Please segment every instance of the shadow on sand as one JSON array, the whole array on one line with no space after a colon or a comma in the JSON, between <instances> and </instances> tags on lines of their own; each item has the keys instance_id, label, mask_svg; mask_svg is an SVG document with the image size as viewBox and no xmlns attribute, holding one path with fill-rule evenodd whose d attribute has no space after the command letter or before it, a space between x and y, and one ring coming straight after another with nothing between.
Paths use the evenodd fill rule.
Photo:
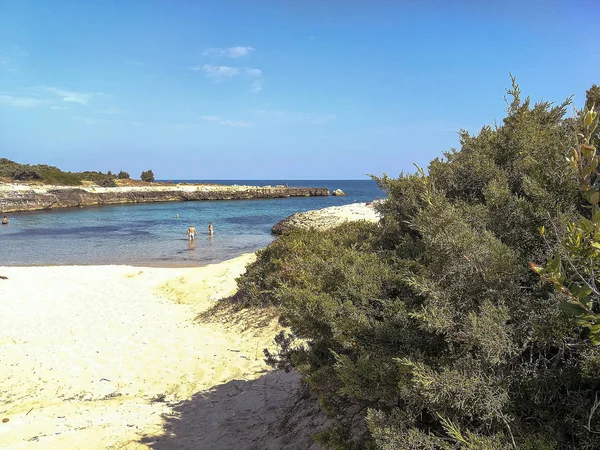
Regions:
<instances>
[{"instance_id":1,"label":"shadow on sand","mask_svg":"<svg viewBox=\"0 0 600 450\"><path fill-rule=\"evenodd\" d=\"M323 428L326 423L324 415L320 413L317 403L306 395L307 391L301 388L298 374L279 371L272 371L254 380L234 380L206 391L196 393L191 399L173 405L171 414L164 416L163 434L159 436L148 436L141 439L142 443L155 450L194 449L237 449L244 450L283 449L314 450L322 448L313 442L313 434Z\"/></svg>"}]
</instances>

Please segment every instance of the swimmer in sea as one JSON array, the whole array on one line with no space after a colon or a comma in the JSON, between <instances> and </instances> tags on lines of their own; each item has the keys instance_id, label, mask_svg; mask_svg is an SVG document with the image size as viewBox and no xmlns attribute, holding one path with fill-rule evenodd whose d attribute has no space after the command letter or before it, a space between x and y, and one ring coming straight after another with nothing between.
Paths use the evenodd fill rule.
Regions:
<instances>
[{"instance_id":1,"label":"swimmer in sea","mask_svg":"<svg viewBox=\"0 0 600 450\"><path fill-rule=\"evenodd\" d=\"M208 225L208 231L209 235L213 236L214 230L213 226L211 222L209 222Z\"/></svg>"},{"instance_id":2,"label":"swimmer in sea","mask_svg":"<svg viewBox=\"0 0 600 450\"><path fill-rule=\"evenodd\" d=\"M4 215L2 219L2 225L8 225L9 223L9 221L6 215Z\"/></svg>"},{"instance_id":3,"label":"swimmer in sea","mask_svg":"<svg viewBox=\"0 0 600 450\"><path fill-rule=\"evenodd\" d=\"M194 238L197 234L197 232L193 224L191 224L187 231L188 238L190 241L194 240Z\"/></svg>"}]
</instances>

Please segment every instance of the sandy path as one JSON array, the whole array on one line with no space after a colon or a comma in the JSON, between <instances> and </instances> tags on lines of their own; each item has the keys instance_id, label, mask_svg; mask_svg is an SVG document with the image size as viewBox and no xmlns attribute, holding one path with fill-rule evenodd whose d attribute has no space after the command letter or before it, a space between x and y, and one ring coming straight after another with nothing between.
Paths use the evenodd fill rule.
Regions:
<instances>
[{"instance_id":1,"label":"sandy path","mask_svg":"<svg viewBox=\"0 0 600 450\"><path fill-rule=\"evenodd\" d=\"M199 268L138 268L126 266L30 267L2 267L0 273L10 278L0 282L0 419L9 419L0 423L0 448L21 449L49 449L167 448L157 446L169 432L169 417L181 416L176 405L193 404L193 399L218 392L226 399L230 397L226 384L253 380L266 376L261 349L272 345L272 339L279 326L273 321L260 324L229 324L221 322L198 322L197 314L211 307L214 301L235 292L235 279L255 255L246 255L223 263ZM213 417L211 433L198 437L199 428L190 423L181 432L180 444L171 448L183 448L181 439L187 439L190 448L222 448L214 440L233 433L222 423L229 418ZM269 396L281 403L288 395L276 395L281 386L277 380ZM248 412L260 406L242 402L227 409L242 408ZM266 421L249 424L259 435L264 434ZM293 388L292 379L284 377L286 392ZM198 438L211 445L193 447ZM244 438L249 443L256 437L250 434ZM255 400L266 399L268 394L263 393Z\"/></svg>"}]
</instances>

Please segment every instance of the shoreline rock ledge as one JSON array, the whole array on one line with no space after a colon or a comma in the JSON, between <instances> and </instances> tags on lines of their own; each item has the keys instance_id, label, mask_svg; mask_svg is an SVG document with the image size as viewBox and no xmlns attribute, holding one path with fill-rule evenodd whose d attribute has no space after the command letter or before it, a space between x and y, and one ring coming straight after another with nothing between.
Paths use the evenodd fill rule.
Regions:
<instances>
[{"instance_id":1,"label":"shoreline rock ledge","mask_svg":"<svg viewBox=\"0 0 600 450\"><path fill-rule=\"evenodd\" d=\"M0 212L4 213L45 210L49 209L105 205L178 201L223 200L252 199L265 199L294 197L329 196L330 192L327 188L254 186L198 185L186 185L102 188L104 187L77 187L4 184L0 184Z\"/></svg>"},{"instance_id":2,"label":"shoreline rock ledge","mask_svg":"<svg viewBox=\"0 0 600 450\"><path fill-rule=\"evenodd\" d=\"M372 222L379 222L380 218L372 204L357 203L340 206L334 206L321 209L304 212L296 213L287 217L276 224L271 228L272 234L279 235L285 234L295 229L308 229L313 228L320 231L332 228L346 222L351 221L366 220Z\"/></svg>"}]
</instances>

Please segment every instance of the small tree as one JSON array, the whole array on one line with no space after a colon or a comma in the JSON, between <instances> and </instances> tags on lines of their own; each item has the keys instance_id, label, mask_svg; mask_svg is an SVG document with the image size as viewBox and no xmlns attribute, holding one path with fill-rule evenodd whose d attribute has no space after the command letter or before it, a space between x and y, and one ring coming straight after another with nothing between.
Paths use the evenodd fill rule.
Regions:
<instances>
[{"instance_id":1,"label":"small tree","mask_svg":"<svg viewBox=\"0 0 600 450\"><path fill-rule=\"evenodd\" d=\"M145 182L154 182L155 180L155 178L152 170L147 170L149 171L143 171L141 175L141 180Z\"/></svg>"},{"instance_id":2,"label":"small tree","mask_svg":"<svg viewBox=\"0 0 600 450\"><path fill-rule=\"evenodd\" d=\"M120 171L117 176L118 179L130 179L130 174L124 171Z\"/></svg>"}]
</instances>

